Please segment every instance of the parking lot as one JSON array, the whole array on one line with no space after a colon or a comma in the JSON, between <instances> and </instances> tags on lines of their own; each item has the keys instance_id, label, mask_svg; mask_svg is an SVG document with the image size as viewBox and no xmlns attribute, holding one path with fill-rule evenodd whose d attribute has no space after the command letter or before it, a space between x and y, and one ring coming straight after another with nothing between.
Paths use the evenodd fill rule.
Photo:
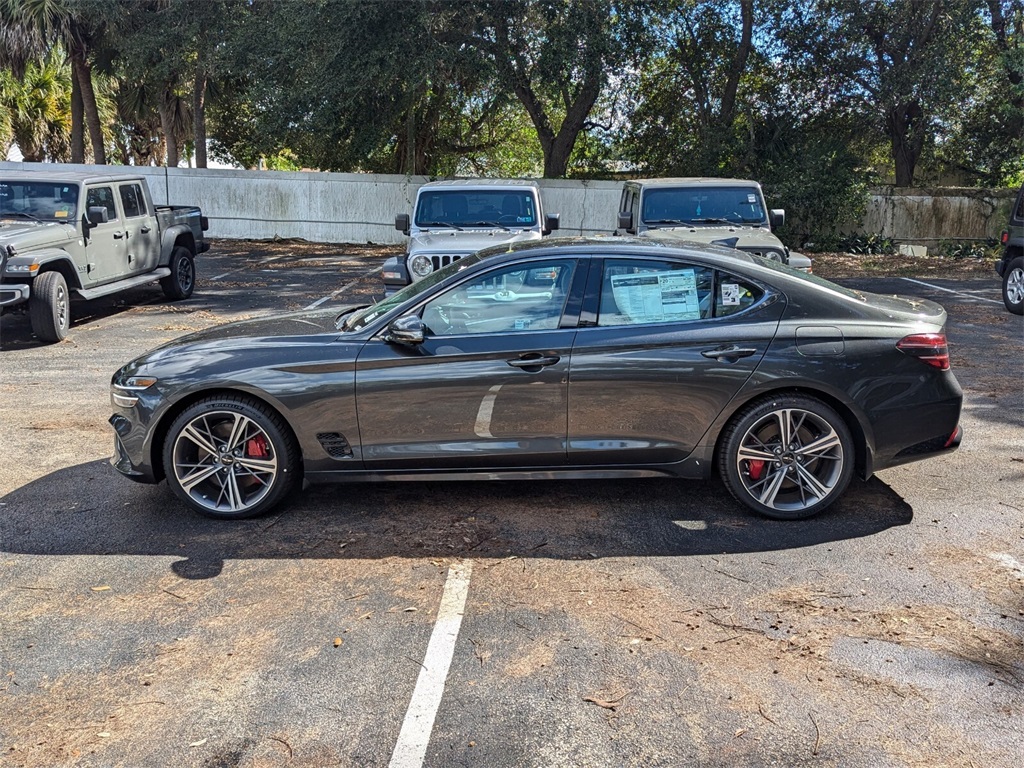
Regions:
<instances>
[{"instance_id":1,"label":"parking lot","mask_svg":"<svg viewBox=\"0 0 1024 768\"><path fill-rule=\"evenodd\" d=\"M813 520L781 523L756 517L732 501L721 484L658 480L374 484L308 488L280 514L242 522L215 522L186 512L166 487L130 484L110 468L109 379L119 365L166 340L224 321L316 305L362 302L379 292L380 247L219 244L199 259L200 281L191 301L170 305L155 285L76 306L68 342L47 346L33 340L26 317L3 316L0 331L0 764L15 766L339 766L1020 765L1024 734L1024 325L1003 309L996 275L973 279L911 275L843 278L845 286L935 299L948 308L952 366L965 391L962 446L955 454L882 472Z\"/></svg>"}]
</instances>

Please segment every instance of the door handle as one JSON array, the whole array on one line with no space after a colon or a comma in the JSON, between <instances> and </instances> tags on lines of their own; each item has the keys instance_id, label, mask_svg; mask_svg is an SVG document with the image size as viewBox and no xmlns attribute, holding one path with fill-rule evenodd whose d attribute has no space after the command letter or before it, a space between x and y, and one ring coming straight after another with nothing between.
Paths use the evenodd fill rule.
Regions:
<instances>
[{"instance_id":1,"label":"door handle","mask_svg":"<svg viewBox=\"0 0 1024 768\"><path fill-rule=\"evenodd\" d=\"M139 229L141 234L147 234L151 231L151 227L145 227L145 226Z\"/></svg>"},{"instance_id":2,"label":"door handle","mask_svg":"<svg viewBox=\"0 0 1024 768\"><path fill-rule=\"evenodd\" d=\"M534 369L540 370L541 368L555 364L559 362L560 356L544 356L536 354L529 356L525 356L517 359L507 360L508 365L525 370Z\"/></svg>"},{"instance_id":3,"label":"door handle","mask_svg":"<svg viewBox=\"0 0 1024 768\"><path fill-rule=\"evenodd\" d=\"M724 359L727 361L730 359L738 359L756 354L757 350L753 348L742 348L735 346L729 347L710 350L701 351L702 356L713 359Z\"/></svg>"},{"instance_id":4,"label":"door handle","mask_svg":"<svg viewBox=\"0 0 1024 768\"><path fill-rule=\"evenodd\" d=\"M114 232L113 234L113 238L115 239L119 239L119 240L124 238L124 233L120 232Z\"/></svg>"}]
</instances>

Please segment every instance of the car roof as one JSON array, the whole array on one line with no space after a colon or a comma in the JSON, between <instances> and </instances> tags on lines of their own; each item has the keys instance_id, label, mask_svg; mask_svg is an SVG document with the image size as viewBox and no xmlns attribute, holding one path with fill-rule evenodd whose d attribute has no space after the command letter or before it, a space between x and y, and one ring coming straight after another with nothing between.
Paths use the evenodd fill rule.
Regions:
<instances>
[{"instance_id":1,"label":"car roof","mask_svg":"<svg viewBox=\"0 0 1024 768\"><path fill-rule=\"evenodd\" d=\"M429 182L423 185L420 189L451 188L460 189L468 191L475 191L498 187L519 187L538 188L536 182L523 179L452 179Z\"/></svg>"},{"instance_id":2,"label":"car roof","mask_svg":"<svg viewBox=\"0 0 1024 768\"><path fill-rule=\"evenodd\" d=\"M21 171L19 172L0 172L0 181L67 183L113 183L140 180L144 178L141 174L98 174L93 172L75 171L58 172L48 171Z\"/></svg>"},{"instance_id":3,"label":"car roof","mask_svg":"<svg viewBox=\"0 0 1024 768\"><path fill-rule=\"evenodd\" d=\"M628 184L638 185L646 187L657 187L702 186L718 186L722 187L739 185L760 186L758 182L746 179L706 177L671 177L667 178L634 179L626 182Z\"/></svg>"}]
</instances>

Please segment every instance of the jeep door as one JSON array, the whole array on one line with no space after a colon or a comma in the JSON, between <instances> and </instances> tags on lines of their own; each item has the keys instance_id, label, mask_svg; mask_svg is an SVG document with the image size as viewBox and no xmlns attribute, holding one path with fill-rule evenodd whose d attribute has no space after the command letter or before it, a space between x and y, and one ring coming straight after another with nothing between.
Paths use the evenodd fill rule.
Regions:
<instances>
[{"instance_id":1,"label":"jeep door","mask_svg":"<svg viewBox=\"0 0 1024 768\"><path fill-rule=\"evenodd\" d=\"M157 268L160 252L159 232L154 212L149 210L140 184L138 180L118 184L118 192L124 219L125 240L128 270L134 273L151 271Z\"/></svg>"},{"instance_id":2,"label":"jeep door","mask_svg":"<svg viewBox=\"0 0 1024 768\"><path fill-rule=\"evenodd\" d=\"M85 191L85 214L91 207L102 207L107 209L108 221L89 228L85 241L85 247L87 263L85 282L95 285L115 280L128 273L128 266L124 224L121 218L115 199L115 187L111 184L88 186Z\"/></svg>"},{"instance_id":3,"label":"jeep door","mask_svg":"<svg viewBox=\"0 0 1024 768\"><path fill-rule=\"evenodd\" d=\"M576 331L572 305L577 309L585 275L571 288L578 260L564 257L528 261L529 266L507 264L468 279L429 298L416 311L425 326L423 342L412 346L386 341L381 334L366 343L356 363L356 397L362 454L367 469L477 469L561 466L566 462L567 382L570 352Z\"/></svg>"}]
</instances>

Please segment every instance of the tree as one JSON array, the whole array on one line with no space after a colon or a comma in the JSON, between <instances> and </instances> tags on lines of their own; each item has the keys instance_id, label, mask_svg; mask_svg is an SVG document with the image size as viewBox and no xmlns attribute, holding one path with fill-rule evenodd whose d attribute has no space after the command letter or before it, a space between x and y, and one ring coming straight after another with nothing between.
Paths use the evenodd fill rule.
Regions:
<instances>
[{"instance_id":1,"label":"tree","mask_svg":"<svg viewBox=\"0 0 1024 768\"><path fill-rule=\"evenodd\" d=\"M522 103L534 126L543 152L545 177L564 177L578 137L588 126L588 119L611 73L617 71L641 46L644 13L642 4L611 0L483 0L477 6L476 29L468 36L450 36L452 42L470 45L487 55L501 88L514 95Z\"/></svg>"},{"instance_id":2,"label":"tree","mask_svg":"<svg viewBox=\"0 0 1024 768\"><path fill-rule=\"evenodd\" d=\"M0 127L0 134L4 134L17 143L25 162L66 162L69 158L71 70L61 49L53 48L40 62L32 61L27 63L21 78L16 78L11 70L0 70L0 109L3 113L5 126ZM9 145L5 141L4 156Z\"/></svg>"}]
</instances>

